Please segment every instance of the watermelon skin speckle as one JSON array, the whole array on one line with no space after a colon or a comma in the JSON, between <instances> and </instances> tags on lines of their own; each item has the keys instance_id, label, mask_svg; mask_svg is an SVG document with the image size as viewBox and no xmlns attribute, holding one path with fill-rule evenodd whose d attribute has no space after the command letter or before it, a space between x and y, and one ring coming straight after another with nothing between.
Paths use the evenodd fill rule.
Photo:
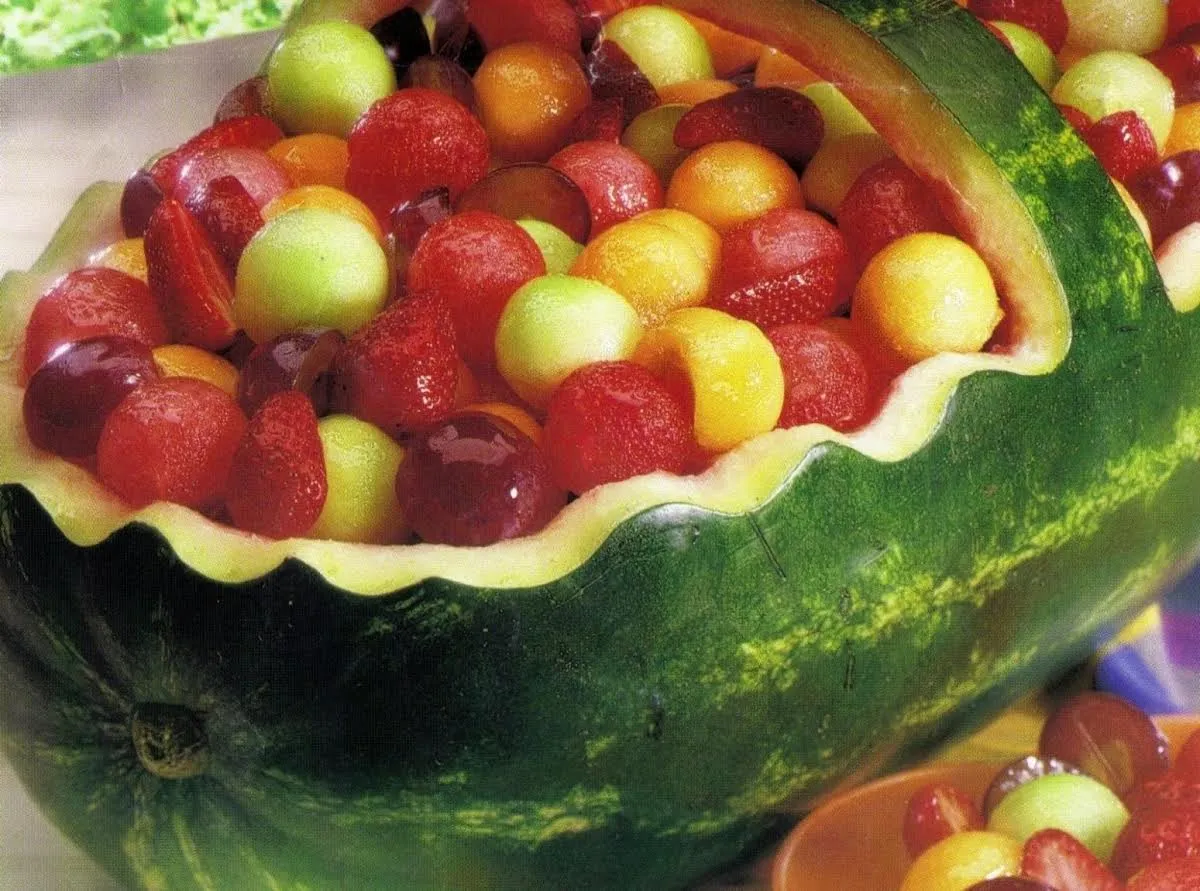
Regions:
<instances>
[{"instance_id":1,"label":"watermelon skin speckle","mask_svg":"<svg viewBox=\"0 0 1200 891\"><path fill-rule=\"evenodd\" d=\"M1172 310L1141 237L1095 160L1005 50L950 0L881 3L868 0L687 0L679 5L807 58L820 43L827 74L851 64L863 72L861 102L910 167L929 180L951 179L965 200L957 208L1020 306L1023 353L960 380L912 371L942 401L901 403L914 438L894 453L888 436L821 443L775 432L668 498L647 478L589 492L534 538L480 549L263 542L162 504L137 513L104 497L79 469L35 455L18 437L12 385L0 393L0 585L0 746L30 791L61 828L121 882L138 888L683 888L762 845L802 808L838 785L917 758L1073 664L1146 603L1193 555L1200 532L1200 317ZM89 255L93 231L114 231L120 186L90 190L37 268L0 283L1 332L17 331L42 282ZM199 774L172 780L143 769L131 740L131 717L158 703L197 716L208 751ZM304 4L304 19L346 8L340 0Z\"/></svg>"}]
</instances>

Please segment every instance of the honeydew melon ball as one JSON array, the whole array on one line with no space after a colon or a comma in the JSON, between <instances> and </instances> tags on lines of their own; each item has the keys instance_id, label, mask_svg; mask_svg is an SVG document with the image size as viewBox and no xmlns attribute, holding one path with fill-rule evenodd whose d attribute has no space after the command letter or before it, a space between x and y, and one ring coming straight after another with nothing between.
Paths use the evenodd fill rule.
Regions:
<instances>
[{"instance_id":1,"label":"honeydew melon ball","mask_svg":"<svg viewBox=\"0 0 1200 891\"><path fill-rule=\"evenodd\" d=\"M571 275L547 274L527 282L511 296L500 318L495 341L498 370L515 392L533 406L545 407L555 387L573 371L593 362L629 359L643 334L643 325L636 311L618 292L599 282Z\"/></svg>"},{"instance_id":2,"label":"honeydew melon ball","mask_svg":"<svg viewBox=\"0 0 1200 891\"><path fill-rule=\"evenodd\" d=\"M1144 120L1153 134L1160 154L1166 144L1174 122L1175 94L1173 83L1153 63L1133 53L1119 50L1107 50L1093 53L1082 58L1069 68L1054 87L1052 98L1059 104L1074 106L1095 121L1117 111L1132 110Z\"/></svg>"},{"instance_id":3,"label":"honeydew melon ball","mask_svg":"<svg viewBox=\"0 0 1200 891\"><path fill-rule=\"evenodd\" d=\"M715 77L713 62L707 41L696 27L678 12L661 6L637 6L619 13L606 23L601 34L601 39L610 39L623 49L656 89L672 84Z\"/></svg>"},{"instance_id":4,"label":"honeydew melon ball","mask_svg":"<svg viewBox=\"0 0 1200 891\"><path fill-rule=\"evenodd\" d=\"M866 133L871 134L875 133L874 128L865 117L835 85L827 81L817 81L801 87L800 91L816 105L821 114L824 124L823 142L853 134Z\"/></svg>"},{"instance_id":5,"label":"honeydew melon ball","mask_svg":"<svg viewBox=\"0 0 1200 891\"><path fill-rule=\"evenodd\" d=\"M552 224L537 219L522 219L516 221L518 226L531 236L541 252L544 260L547 273L566 273L585 247L574 240L565 232Z\"/></svg>"},{"instance_id":6,"label":"honeydew melon ball","mask_svg":"<svg viewBox=\"0 0 1200 891\"><path fill-rule=\"evenodd\" d=\"M373 103L393 93L397 87L394 70L382 46L367 29L351 22L330 20L304 26L283 38L272 53L267 66L267 83L272 115L285 131L292 134L322 132L345 138L356 121Z\"/></svg>"},{"instance_id":7,"label":"honeydew melon ball","mask_svg":"<svg viewBox=\"0 0 1200 891\"><path fill-rule=\"evenodd\" d=\"M1089 776L1072 774L1056 774L1036 778L1012 790L1003 797L988 818L987 829L1007 835L1022 843L1041 829L1057 828L1074 836L1102 861L1108 862L1119 834L1129 819L1129 812L1118 796L1104 784Z\"/></svg>"},{"instance_id":8,"label":"honeydew melon ball","mask_svg":"<svg viewBox=\"0 0 1200 891\"><path fill-rule=\"evenodd\" d=\"M996 21L991 24L1006 37L1012 46L1013 52L1042 88L1048 92L1052 90L1061 74L1056 56L1042 37L1035 32L1018 24L1002 21Z\"/></svg>"},{"instance_id":9,"label":"honeydew melon ball","mask_svg":"<svg viewBox=\"0 0 1200 891\"><path fill-rule=\"evenodd\" d=\"M308 537L374 544L390 544L403 540L408 533L408 526L395 493L395 475L404 456L404 449L380 428L350 415L334 414L318 420L318 434L324 455L328 492L324 506Z\"/></svg>"},{"instance_id":10,"label":"honeydew melon ball","mask_svg":"<svg viewBox=\"0 0 1200 891\"><path fill-rule=\"evenodd\" d=\"M637 115L623 131L620 141L639 155L653 168L663 182L669 182L671 175L691 150L678 147L674 141L674 130L679 121L693 106L681 103L670 103L656 106Z\"/></svg>"},{"instance_id":11,"label":"honeydew melon ball","mask_svg":"<svg viewBox=\"0 0 1200 891\"><path fill-rule=\"evenodd\" d=\"M1087 52L1106 49L1118 49L1140 54L1151 52L1162 44L1166 36L1168 4L1162 0L1063 0L1069 24L1066 46Z\"/></svg>"},{"instance_id":12,"label":"honeydew melon ball","mask_svg":"<svg viewBox=\"0 0 1200 891\"><path fill-rule=\"evenodd\" d=\"M234 319L252 340L259 344L289 331L310 327L333 327L348 336L381 312L389 293L390 278L387 257L370 229L346 214L320 207L300 207L268 220L245 248L236 270L233 306Z\"/></svg>"}]
</instances>

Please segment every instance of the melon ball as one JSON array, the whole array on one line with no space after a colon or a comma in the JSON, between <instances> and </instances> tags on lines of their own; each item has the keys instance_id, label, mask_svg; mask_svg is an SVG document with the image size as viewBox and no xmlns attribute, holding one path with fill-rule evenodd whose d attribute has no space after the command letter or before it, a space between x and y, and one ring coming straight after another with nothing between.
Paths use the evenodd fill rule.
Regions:
<instances>
[{"instance_id":1,"label":"melon ball","mask_svg":"<svg viewBox=\"0 0 1200 891\"><path fill-rule=\"evenodd\" d=\"M544 408L555 387L576 369L597 361L627 359L631 356L644 330L636 311L618 292L598 282L570 275L549 274L530 280L512 295L501 316L496 336L497 367L504 379L515 392L532 405Z\"/></svg>"},{"instance_id":2,"label":"melon ball","mask_svg":"<svg viewBox=\"0 0 1200 891\"><path fill-rule=\"evenodd\" d=\"M403 448L382 430L369 422L344 414L333 414L318 420L318 433L324 456L328 490L324 505L315 524L308 533L310 537L376 544L401 542L407 533L407 525L395 493L394 480L404 454Z\"/></svg>"},{"instance_id":3,"label":"melon ball","mask_svg":"<svg viewBox=\"0 0 1200 891\"><path fill-rule=\"evenodd\" d=\"M1085 52L1107 49L1118 49L1138 54L1151 52L1162 44L1166 36L1168 4L1162 0L1062 0L1069 22L1067 46Z\"/></svg>"},{"instance_id":4,"label":"melon ball","mask_svg":"<svg viewBox=\"0 0 1200 891\"><path fill-rule=\"evenodd\" d=\"M1117 111L1130 110L1138 114L1151 129L1160 153L1165 146L1171 132L1175 113L1175 91L1171 80L1152 63L1138 55L1125 51L1112 50L1091 53L1072 65L1055 85L1051 96L1058 104L1073 106L1095 121Z\"/></svg>"},{"instance_id":5,"label":"melon ball","mask_svg":"<svg viewBox=\"0 0 1200 891\"><path fill-rule=\"evenodd\" d=\"M344 213L314 206L300 207L268 220L245 248L236 271L233 308L235 321L256 344L300 328L321 327L334 328L348 336L380 313L389 295L390 281L387 257L371 229Z\"/></svg>"},{"instance_id":6,"label":"melon ball","mask_svg":"<svg viewBox=\"0 0 1200 891\"><path fill-rule=\"evenodd\" d=\"M1016 788L1004 796L989 816L987 828L1023 842L1041 829L1058 828L1074 836L1100 859L1106 862L1110 859L1117 838L1129 817L1129 812L1118 796L1104 784L1088 775L1056 774L1036 778Z\"/></svg>"},{"instance_id":7,"label":"melon ball","mask_svg":"<svg viewBox=\"0 0 1200 891\"><path fill-rule=\"evenodd\" d=\"M632 60L656 89L671 84L714 77L714 67L707 42L699 30L680 13L662 6L638 6L623 11L612 17L604 27L600 38L613 40Z\"/></svg>"},{"instance_id":8,"label":"melon ball","mask_svg":"<svg viewBox=\"0 0 1200 891\"><path fill-rule=\"evenodd\" d=\"M285 131L293 134L320 132L344 138L362 113L376 101L394 92L397 86L393 67L381 45L368 30L351 22L331 20L304 26L282 39L273 52L267 64L267 82L272 114Z\"/></svg>"},{"instance_id":9,"label":"melon ball","mask_svg":"<svg viewBox=\"0 0 1200 891\"><path fill-rule=\"evenodd\" d=\"M547 273L566 273L582 251L583 246L570 237L566 232L551 223L534 219L522 219L515 222L533 238L543 256Z\"/></svg>"}]
</instances>

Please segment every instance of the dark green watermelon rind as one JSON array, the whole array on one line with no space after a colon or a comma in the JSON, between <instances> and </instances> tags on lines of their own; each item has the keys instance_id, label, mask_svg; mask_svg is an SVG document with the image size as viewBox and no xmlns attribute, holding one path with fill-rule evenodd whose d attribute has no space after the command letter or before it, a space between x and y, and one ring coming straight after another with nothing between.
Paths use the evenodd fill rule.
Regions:
<instances>
[{"instance_id":1,"label":"dark green watermelon rind","mask_svg":"<svg viewBox=\"0 0 1200 891\"><path fill-rule=\"evenodd\" d=\"M654 508L620 525L583 567L552 583L524 589L478 588L433 579L377 598L346 595L295 560L240 586L205 580L176 558L155 531L136 523L91 548L70 544L22 487L0 489L5 597L0 603L0 717L6 754L61 826L121 879L142 887L674 888L746 851L784 815L832 787L915 756L1078 659L1192 558L1200 532L1200 381L1197 319L1170 310L1145 248L1098 166L1078 160L1030 166L1030 148L1070 141L1052 108L983 45L977 28L942 4L914 4L912 31L862 3L833 4L879 30L896 55L914 54L954 116L987 141L1037 218L1061 223L1042 232L1071 304L1073 346L1062 365L1042 377L983 372L962 381L927 446L904 460L885 464L838 444L819 447L761 509L735 518L679 504ZM194 780L158 780L138 768L123 732L135 701L177 701L205 714L215 750L210 771ZM980 52L987 64L965 83L953 79L957 55ZM971 106L968 86L996 100L990 108ZM1008 109L997 106L1009 88L1024 92Z\"/></svg>"}]
</instances>

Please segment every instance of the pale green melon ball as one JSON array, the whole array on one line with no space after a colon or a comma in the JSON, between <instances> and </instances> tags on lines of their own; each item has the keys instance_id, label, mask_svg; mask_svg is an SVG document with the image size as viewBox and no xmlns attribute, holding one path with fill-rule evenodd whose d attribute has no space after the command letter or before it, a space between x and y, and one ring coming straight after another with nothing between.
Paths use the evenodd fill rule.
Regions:
<instances>
[{"instance_id":1,"label":"pale green melon ball","mask_svg":"<svg viewBox=\"0 0 1200 891\"><path fill-rule=\"evenodd\" d=\"M289 331L309 327L331 327L349 335L367 323L383 308L389 293L389 262L375 237L363 224L345 214L318 207L300 207L268 220L246 247L239 262L235 279L233 313L237 323L254 342L261 343Z\"/></svg>"},{"instance_id":2,"label":"pale green melon ball","mask_svg":"<svg viewBox=\"0 0 1200 891\"><path fill-rule=\"evenodd\" d=\"M1101 860L1108 862L1118 836L1129 818L1129 812L1118 796L1101 782L1087 775L1057 774L1033 779L1007 793L989 816L987 829L1011 836L1022 843L1038 831L1048 828L1060 829L1074 836Z\"/></svg>"},{"instance_id":3,"label":"pale green melon ball","mask_svg":"<svg viewBox=\"0 0 1200 891\"><path fill-rule=\"evenodd\" d=\"M1107 49L1117 49L1142 55L1158 48L1164 41L1167 28L1167 3L1163 0L1063 0L1069 23L1067 46L1088 52Z\"/></svg>"},{"instance_id":4,"label":"pale green melon ball","mask_svg":"<svg viewBox=\"0 0 1200 891\"><path fill-rule=\"evenodd\" d=\"M1012 45L1014 53L1042 88L1048 92L1052 90L1061 74L1056 57L1053 52L1039 34L1018 24L1002 21L996 21L991 24L1006 37Z\"/></svg>"},{"instance_id":5,"label":"pale green melon ball","mask_svg":"<svg viewBox=\"0 0 1200 891\"><path fill-rule=\"evenodd\" d=\"M1052 95L1055 102L1076 107L1095 121L1117 111L1132 110L1144 120L1153 134L1160 153L1165 145L1173 124L1175 105L1173 83L1153 63L1133 53L1117 50L1095 52L1081 59L1069 68L1055 86Z\"/></svg>"},{"instance_id":6,"label":"pale green melon ball","mask_svg":"<svg viewBox=\"0 0 1200 891\"><path fill-rule=\"evenodd\" d=\"M517 220L517 224L533 238L543 256L547 273L566 273L584 248L561 229L549 223L534 219Z\"/></svg>"},{"instance_id":7,"label":"pale green melon ball","mask_svg":"<svg viewBox=\"0 0 1200 891\"><path fill-rule=\"evenodd\" d=\"M323 132L344 138L361 115L375 102L397 90L394 70L383 48L367 29L346 21L325 21L302 27L283 38L273 51L267 66L268 92L273 116L287 133Z\"/></svg>"},{"instance_id":8,"label":"pale green melon ball","mask_svg":"<svg viewBox=\"0 0 1200 891\"><path fill-rule=\"evenodd\" d=\"M675 128L681 118L690 110L691 106L677 103L668 103L647 110L637 115L623 131L620 142L641 156L655 171L663 183L668 182L677 167L689 153L688 149L681 148L674 143Z\"/></svg>"},{"instance_id":9,"label":"pale green melon ball","mask_svg":"<svg viewBox=\"0 0 1200 891\"><path fill-rule=\"evenodd\" d=\"M643 334L643 326L635 309L616 291L596 281L568 275L548 274L529 281L513 294L501 315L496 336L497 368L516 393L534 406L544 407L555 387L573 371L592 362L629 359Z\"/></svg>"},{"instance_id":10,"label":"pale green melon ball","mask_svg":"<svg viewBox=\"0 0 1200 891\"><path fill-rule=\"evenodd\" d=\"M601 34L602 39L611 39L623 49L656 89L675 83L715 77L713 63L707 42L698 30L685 18L674 10L658 6L637 6L619 13L606 23Z\"/></svg>"},{"instance_id":11,"label":"pale green melon ball","mask_svg":"<svg viewBox=\"0 0 1200 891\"><path fill-rule=\"evenodd\" d=\"M826 81L818 81L804 86L800 91L818 107L824 122L824 142L853 134L874 134L874 128L866 118L834 84Z\"/></svg>"},{"instance_id":12,"label":"pale green melon ball","mask_svg":"<svg viewBox=\"0 0 1200 891\"><path fill-rule=\"evenodd\" d=\"M330 415L318 420L318 434L323 450L328 486L326 501L309 537L375 544L397 543L406 536L408 529L401 507L395 495L395 475L404 456L404 449L377 426L349 415Z\"/></svg>"}]
</instances>

